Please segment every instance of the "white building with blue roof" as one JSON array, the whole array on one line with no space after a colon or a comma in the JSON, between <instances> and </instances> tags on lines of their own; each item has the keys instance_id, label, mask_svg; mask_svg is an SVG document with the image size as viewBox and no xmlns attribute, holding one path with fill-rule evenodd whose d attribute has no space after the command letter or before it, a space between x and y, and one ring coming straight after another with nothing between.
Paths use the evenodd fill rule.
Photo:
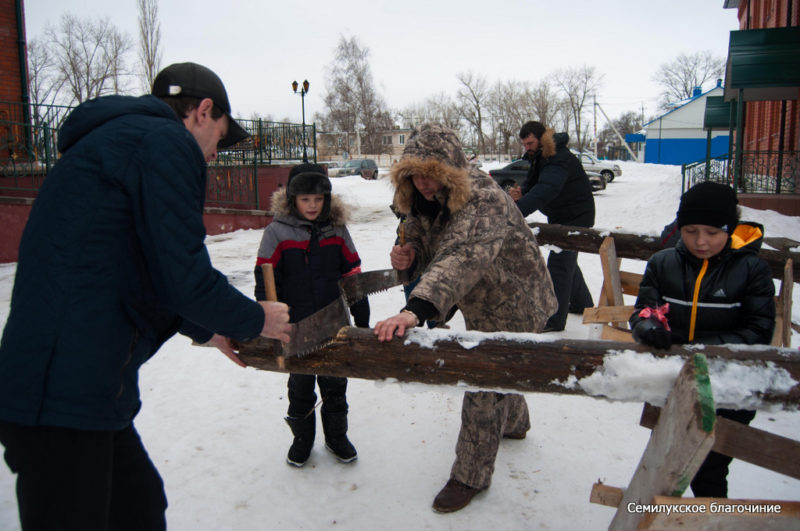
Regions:
<instances>
[{"instance_id":1,"label":"white building with blue roof","mask_svg":"<svg viewBox=\"0 0 800 531\"><path fill-rule=\"evenodd\" d=\"M700 87L696 87L692 97L674 104L668 112L644 125L645 137L644 162L648 163L681 165L706 159L706 153L708 132L703 129L706 100L707 96L722 96L724 90L719 80L717 86L703 93ZM729 150L729 131L711 131L711 157L727 154Z\"/></svg>"}]
</instances>

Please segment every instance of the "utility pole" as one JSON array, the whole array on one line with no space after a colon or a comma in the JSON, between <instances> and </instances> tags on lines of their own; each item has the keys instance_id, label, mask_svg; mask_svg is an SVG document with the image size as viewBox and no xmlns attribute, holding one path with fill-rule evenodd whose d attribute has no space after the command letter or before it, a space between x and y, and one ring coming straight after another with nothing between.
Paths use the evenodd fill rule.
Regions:
<instances>
[{"instance_id":1,"label":"utility pole","mask_svg":"<svg viewBox=\"0 0 800 531\"><path fill-rule=\"evenodd\" d=\"M594 103L593 107L594 123L594 132L593 141L594 147L593 151L596 159L598 155L597 150L598 139L597 136L597 109L596 92L593 96L593 101Z\"/></svg>"},{"instance_id":2,"label":"utility pole","mask_svg":"<svg viewBox=\"0 0 800 531\"><path fill-rule=\"evenodd\" d=\"M595 109L599 108L601 112L618 138L619 138L622 144L634 160L640 162L637 156L633 152L630 148L622 135L618 131L614 125L605 112L599 104L595 102Z\"/></svg>"}]
</instances>

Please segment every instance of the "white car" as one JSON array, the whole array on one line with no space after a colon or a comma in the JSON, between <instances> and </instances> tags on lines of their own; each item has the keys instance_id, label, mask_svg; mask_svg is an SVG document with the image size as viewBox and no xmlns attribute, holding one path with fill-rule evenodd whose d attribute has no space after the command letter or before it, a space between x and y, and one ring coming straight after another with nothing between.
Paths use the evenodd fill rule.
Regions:
<instances>
[{"instance_id":1,"label":"white car","mask_svg":"<svg viewBox=\"0 0 800 531\"><path fill-rule=\"evenodd\" d=\"M605 177L606 182L612 182L615 177L621 175L622 171L619 165L605 162L598 160L591 152L578 152L575 150L571 150L581 162L585 170L597 172Z\"/></svg>"}]
</instances>

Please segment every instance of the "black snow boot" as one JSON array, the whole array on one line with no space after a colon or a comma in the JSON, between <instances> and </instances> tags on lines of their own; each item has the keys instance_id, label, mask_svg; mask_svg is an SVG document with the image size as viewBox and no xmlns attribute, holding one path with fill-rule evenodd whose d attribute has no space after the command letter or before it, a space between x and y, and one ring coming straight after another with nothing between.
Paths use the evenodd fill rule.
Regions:
<instances>
[{"instance_id":1,"label":"black snow boot","mask_svg":"<svg viewBox=\"0 0 800 531\"><path fill-rule=\"evenodd\" d=\"M294 435L294 439L287 456L287 463L297 467L301 467L305 464L309 457L314 443L315 436L316 418L313 412L305 417L286 417L285 419Z\"/></svg>"},{"instance_id":2,"label":"black snow boot","mask_svg":"<svg viewBox=\"0 0 800 531\"><path fill-rule=\"evenodd\" d=\"M349 463L357 459L357 454L356 450L346 435L348 427L347 412L322 412L322 422L326 443L326 448L334 454L338 460L344 463Z\"/></svg>"}]
</instances>

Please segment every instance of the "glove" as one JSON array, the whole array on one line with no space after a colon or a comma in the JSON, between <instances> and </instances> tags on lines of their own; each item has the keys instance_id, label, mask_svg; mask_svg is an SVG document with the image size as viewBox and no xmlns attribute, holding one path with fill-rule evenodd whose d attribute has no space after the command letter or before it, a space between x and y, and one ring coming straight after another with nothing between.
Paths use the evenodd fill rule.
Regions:
<instances>
[{"instance_id":1,"label":"glove","mask_svg":"<svg viewBox=\"0 0 800 531\"><path fill-rule=\"evenodd\" d=\"M645 331L639 334L641 342L655 347L659 349L669 349L672 344L671 332L660 326L656 326Z\"/></svg>"}]
</instances>

